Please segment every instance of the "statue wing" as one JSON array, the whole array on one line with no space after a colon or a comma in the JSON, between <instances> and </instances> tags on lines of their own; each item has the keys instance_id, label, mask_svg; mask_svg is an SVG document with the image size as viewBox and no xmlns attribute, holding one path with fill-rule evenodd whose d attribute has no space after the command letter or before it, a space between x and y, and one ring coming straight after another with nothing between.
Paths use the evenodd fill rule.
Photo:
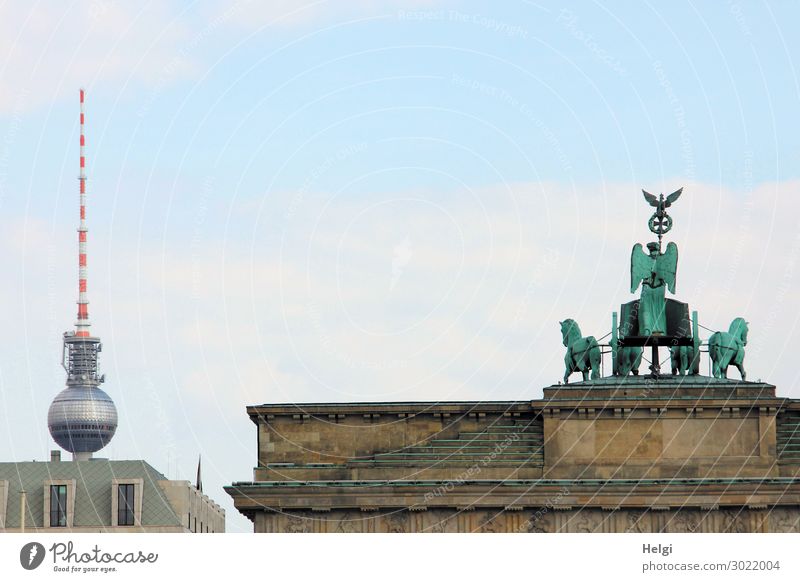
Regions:
<instances>
[{"instance_id":1,"label":"statue wing","mask_svg":"<svg viewBox=\"0 0 800 582\"><path fill-rule=\"evenodd\" d=\"M638 243L633 246L631 257L631 293L636 292L642 280L650 279L653 269L653 261L648 254L644 252L641 244Z\"/></svg>"},{"instance_id":2,"label":"statue wing","mask_svg":"<svg viewBox=\"0 0 800 582\"><path fill-rule=\"evenodd\" d=\"M682 192L682 188L679 189L668 196L667 195L665 207L668 207L677 200L680 196Z\"/></svg>"},{"instance_id":3,"label":"statue wing","mask_svg":"<svg viewBox=\"0 0 800 582\"><path fill-rule=\"evenodd\" d=\"M657 197L652 194L649 193L644 190L642 190L644 197L649 204L654 207L658 207L658 205L659 201Z\"/></svg>"},{"instance_id":4,"label":"statue wing","mask_svg":"<svg viewBox=\"0 0 800 582\"><path fill-rule=\"evenodd\" d=\"M668 288L671 293L675 293L678 256L678 247L674 242L670 242L667 246L665 252L659 256L657 263L657 276L663 279Z\"/></svg>"}]
</instances>

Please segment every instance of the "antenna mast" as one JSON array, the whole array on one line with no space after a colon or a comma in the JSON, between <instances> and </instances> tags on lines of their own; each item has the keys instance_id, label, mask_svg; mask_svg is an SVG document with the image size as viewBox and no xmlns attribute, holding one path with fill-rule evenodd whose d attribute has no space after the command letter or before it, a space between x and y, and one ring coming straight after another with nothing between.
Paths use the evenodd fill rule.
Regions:
<instances>
[{"instance_id":1,"label":"antenna mast","mask_svg":"<svg viewBox=\"0 0 800 582\"><path fill-rule=\"evenodd\" d=\"M79 252L79 283L78 310L75 335L79 337L90 337L89 329L90 325L88 311L87 280L87 237L88 229L86 225L86 179L85 152L85 136L84 89L80 88L80 172L79 176L80 192L80 222L78 230Z\"/></svg>"}]
</instances>

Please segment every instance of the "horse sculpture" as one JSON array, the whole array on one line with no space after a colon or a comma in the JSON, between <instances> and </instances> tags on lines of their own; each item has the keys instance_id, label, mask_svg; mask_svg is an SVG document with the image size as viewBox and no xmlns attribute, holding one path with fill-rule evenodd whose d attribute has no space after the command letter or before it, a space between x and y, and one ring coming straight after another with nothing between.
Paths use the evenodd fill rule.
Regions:
<instances>
[{"instance_id":1,"label":"horse sculpture","mask_svg":"<svg viewBox=\"0 0 800 582\"><path fill-rule=\"evenodd\" d=\"M672 371L672 375L680 375L693 374L695 360L699 354L695 351L694 346L674 346L670 348L670 355Z\"/></svg>"},{"instance_id":2,"label":"horse sculpture","mask_svg":"<svg viewBox=\"0 0 800 582\"><path fill-rule=\"evenodd\" d=\"M747 379L743 363L745 352L744 347L747 343L748 323L740 317L733 320L727 332L715 332L709 339L709 354L712 361L714 378L727 378L727 367L733 365L737 367L743 380Z\"/></svg>"},{"instance_id":3,"label":"horse sculpture","mask_svg":"<svg viewBox=\"0 0 800 582\"><path fill-rule=\"evenodd\" d=\"M631 373L634 375L638 375L642 357L643 351L641 347L632 347L620 347L617 352L617 370L615 370L615 375L626 376Z\"/></svg>"},{"instance_id":4,"label":"horse sculpture","mask_svg":"<svg viewBox=\"0 0 800 582\"><path fill-rule=\"evenodd\" d=\"M567 349L565 357L565 372L563 380L564 384L568 383L569 375L575 372L581 372L584 382L588 379L591 370L591 379L598 379L600 375L601 351L597 340L592 336L582 337L578 324L573 319L567 319L561 322L562 343Z\"/></svg>"}]
</instances>

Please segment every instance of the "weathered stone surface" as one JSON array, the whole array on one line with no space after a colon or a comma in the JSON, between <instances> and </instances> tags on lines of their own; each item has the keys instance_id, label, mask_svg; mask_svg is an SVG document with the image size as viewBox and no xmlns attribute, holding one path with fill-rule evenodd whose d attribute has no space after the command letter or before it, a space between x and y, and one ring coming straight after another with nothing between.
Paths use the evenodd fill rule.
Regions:
<instances>
[{"instance_id":1,"label":"weathered stone surface","mask_svg":"<svg viewBox=\"0 0 800 582\"><path fill-rule=\"evenodd\" d=\"M483 533L610 533L619 532L642 533L758 533L763 532L800 533L800 511L796 508L780 508L769 511L740 508L702 510L690 509L658 511L642 509L632 509L608 511L594 508L574 509L563 511L510 511L499 508L487 510L460 510L440 509L417 512L403 510L366 514L355 511L334 511L322 514L312 512L296 514L269 513L260 518L259 532L300 533L453 533L460 532Z\"/></svg>"},{"instance_id":2,"label":"weathered stone surface","mask_svg":"<svg viewBox=\"0 0 800 582\"><path fill-rule=\"evenodd\" d=\"M258 462L252 482L235 483L227 488L239 510L253 520L256 532L682 532L743 532L800 531L800 430L800 401L776 398L774 385L691 376L652 379L625 377L544 388L544 399L528 401L482 402L268 405L248 407L248 413L258 428Z\"/></svg>"}]
</instances>

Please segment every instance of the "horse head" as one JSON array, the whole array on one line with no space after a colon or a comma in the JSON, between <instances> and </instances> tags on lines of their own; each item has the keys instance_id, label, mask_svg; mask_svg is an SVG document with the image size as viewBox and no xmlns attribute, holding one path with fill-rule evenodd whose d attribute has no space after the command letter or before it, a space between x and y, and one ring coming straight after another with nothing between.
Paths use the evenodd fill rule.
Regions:
<instances>
[{"instance_id":1,"label":"horse head","mask_svg":"<svg viewBox=\"0 0 800 582\"><path fill-rule=\"evenodd\" d=\"M572 319L566 319L560 322L561 328L563 346L567 347L575 340L573 339L582 337L580 329L577 323Z\"/></svg>"},{"instance_id":2,"label":"horse head","mask_svg":"<svg viewBox=\"0 0 800 582\"><path fill-rule=\"evenodd\" d=\"M743 317L736 317L732 322L729 329L729 333L741 341L743 345L747 345L747 337L749 329L748 324Z\"/></svg>"}]
</instances>

